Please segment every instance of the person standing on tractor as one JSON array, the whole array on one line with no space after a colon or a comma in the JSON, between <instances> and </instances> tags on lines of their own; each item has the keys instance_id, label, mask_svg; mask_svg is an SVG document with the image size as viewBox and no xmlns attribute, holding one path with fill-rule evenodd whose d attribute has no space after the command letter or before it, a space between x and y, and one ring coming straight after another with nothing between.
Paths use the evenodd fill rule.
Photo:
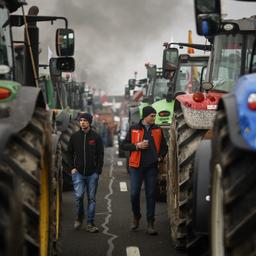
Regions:
<instances>
[{"instance_id":1,"label":"person standing on tractor","mask_svg":"<svg viewBox=\"0 0 256 256\"><path fill-rule=\"evenodd\" d=\"M129 171L131 179L131 201L133 216L133 222L131 228L134 231L138 229L141 216L140 205L140 193L142 184L144 180L146 199L147 221L148 222L147 233L150 235L157 235L157 232L154 227L156 194L156 190L158 171L158 163L163 160L168 151L168 147L161 128L155 124L156 110L150 106L143 107L142 118L139 123L131 126L122 145L123 149L130 151L129 166Z\"/></svg>"},{"instance_id":2,"label":"person standing on tractor","mask_svg":"<svg viewBox=\"0 0 256 256\"><path fill-rule=\"evenodd\" d=\"M68 147L68 155L69 169L72 175L72 179L75 196L76 206L76 211L77 215L74 224L74 228L78 230L81 226L84 218L84 194L86 188L87 197L88 201L87 210L87 226L86 230L89 232L94 233L98 232L98 228L94 224L96 201L96 195L98 183L99 176L102 172L104 155L104 150L103 143L101 138L91 127L93 117L88 113L83 113L79 115L80 130L76 132L71 136Z\"/></svg>"}]
</instances>

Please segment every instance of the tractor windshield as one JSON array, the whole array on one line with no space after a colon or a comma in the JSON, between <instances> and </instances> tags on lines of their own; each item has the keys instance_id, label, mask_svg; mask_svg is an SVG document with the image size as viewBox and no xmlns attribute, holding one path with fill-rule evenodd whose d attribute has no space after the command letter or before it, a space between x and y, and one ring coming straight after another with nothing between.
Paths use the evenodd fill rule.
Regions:
<instances>
[{"instance_id":1,"label":"tractor windshield","mask_svg":"<svg viewBox=\"0 0 256 256\"><path fill-rule=\"evenodd\" d=\"M12 56L12 49L10 31L10 27L7 22L8 22L8 10L6 9L0 8L0 62L1 70L0 79L11 79L9 70L11 69L13 65ZM6 72L2 71L3 67L5 71L6 69L7 71Z\"/></svg>"},{"instance_id":2,"label":"tractor windshield","mask_svg":"<svg viewBox=\"0 0 256 256\"><path fill-rule=\"evenodd\" d=\"M181 63L177 74L176 87L176 92L180 91L188 93L190 93L201 90L200 89L200 82L201 74L203 70L204 69L202 68L207 66L207 59L203 62L201 62L197 61L185 63Z\"/></svg>"},{"instance_id":3,"label":"tractor windshield","mask_svg":"<svg viewBox=\"0 0 256 256\"><path fill-rule=\"evenodd\" d=\"M214 86L214 89L218 90L227 91L227 92L231 91L235 83L242 74L248 72L249 65L250 59L250 53L252 49L255 36L251 35L243 34L237 34L235 35L222 35L216 36L215 40L214 51L212 77L212 82Z\"/></svg>"},{"instance_id":4,"label":"tractor windshield","mask_svg":"<svg viewBox=\"0 0 256 256\"><path fill-rule=\"evenodd\" d=\"M168 81L167 79L159 78L157 78L155 82L154 91L154 95L153 93L154 98L154 102L162 99L166 98L166 97L168 90L168 84L167 86Z\"/></svg>"}]
</instances>

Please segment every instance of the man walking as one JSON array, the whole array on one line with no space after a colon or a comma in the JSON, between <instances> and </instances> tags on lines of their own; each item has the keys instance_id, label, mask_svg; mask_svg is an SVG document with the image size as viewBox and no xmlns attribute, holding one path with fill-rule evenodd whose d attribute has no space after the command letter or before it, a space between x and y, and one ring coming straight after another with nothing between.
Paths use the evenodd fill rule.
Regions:
<instances>
[{"instance_id":1,"label":"man walking","mask_svg":"<svg viewBox=\"0 0 256 256\"><path fill-rule=\"evenodd\" d=\"M74 228L78 230L81 226L84 218L84 194L86 188L87 197L88 201L87 210L87 231L93 233L98 232L98 228L94 224L96 201L96 194L98 183L99 175L101 174L103 166L104 149L101 137L93 130L91 129L91 125L93 117L88 113L83 113L79 115L80 130L76 132L71 136L68 147L68 156L69 168L72 175L72 179L75 196L77 217L74 224Z\"/></svg>"},{"instance_id":2,"label":"man walking","mask_svg":"<svg viewBox=\"0 0 256 256\"><path fill-rule=\"evenodd\" d=\"M137 124L131 126L122 146L124 150L130 151L129 165L129 169L131 180L131 202L133 214L133 219L132 230L136 230L139 226L139 222L141 217L140 204L140 193L142 184L144 180L146 199L146 207L148 227L146 232L150 235L155 235L158 233L154 228L155 212L156 190L158 171L158 163L163 160L163 159L167 153L168 149L162 130L159 126L155 125L156 112L154 108L150 106L145 106L143 110L142 120Z\"/></svg>"}]
</instances>

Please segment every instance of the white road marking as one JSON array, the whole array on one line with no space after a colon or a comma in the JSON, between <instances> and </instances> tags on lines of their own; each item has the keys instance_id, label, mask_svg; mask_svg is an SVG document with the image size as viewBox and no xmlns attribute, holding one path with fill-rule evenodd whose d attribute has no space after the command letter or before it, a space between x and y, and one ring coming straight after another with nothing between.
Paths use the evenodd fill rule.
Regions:
<instances>
[{"instance_id":1,"label":"white road marking","mask_svg":"<svg viewBox=\"0 0 256 256\"><path fill-rule=\"evenodd\" d=\"M123 162L121 161L117 161L117 166L123 166Z\"/></svg>"},{"instance_id":2,"label":"white road marking","mask_svg":"<svg viewBox=\"0 0 256 256\"><path fill-rule=\"evenodd\" d=\"M113 155L112 154L111 161L109 176L110 177L109 186L109 194L108 194L104 197L107 201L107 209L108 213L103 224L101 225L103 228L103 234L104 234L110 237L107 242L108 242L109 247L108 248L108 252L107 250L106 256L112 256L113 251L115 247L113 242L118 236L109 232L109 228L108 226L110 219L112 216L112 200L111 195L115 194L114 193L112 186L115 178L113 175L113 171L114 161Z\"/></svg>"},{"instance_id":3,"label":"white road marking","mask_svg":"<svg viewBox=\"0 0 256 256\"><path fill-rule=\"evenodd\" d=\"M131 247L126 247L126 250L127 256L140 256L140 252L138 247L137 247L129 246Z\"/></svg>"},{"instance_id":4,"label":"white road marking","mask_svg":"<svg viewBox=\"0 0 256 256\"><path fill-rule=\"evenodd\" d=\"M127 192L128 191L126 182L120 182L120 191L123 192Z\"/></svg>"}]
</instances>

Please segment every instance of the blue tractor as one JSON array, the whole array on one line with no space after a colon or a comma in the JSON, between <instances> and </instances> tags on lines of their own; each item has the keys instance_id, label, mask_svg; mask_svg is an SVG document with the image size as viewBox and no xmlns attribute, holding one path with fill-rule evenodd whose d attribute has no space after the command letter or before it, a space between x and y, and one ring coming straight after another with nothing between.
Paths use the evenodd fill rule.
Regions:
<instances>
[{"instance_id":1,"label":"blue tractor","mask_svg":"<svg viewBox=\"0 0 256 256\"><path fill-rule=\"evenodd\" d=\"M255 238L256 234L256 190L255 186L256 176L255 172L256 160L256 87L256 76L254 66L256 59L256 38L254 34L249 35L242 53L240 78L236 82L232 90L221 98L218 104L216 116L212 130L211 140L205 140L201 142L196 153L195 162L194 188L195 198L193 202L193 224L194 232L198 234L210 234L210 252L212 256L241 255L254 255L256 250ZM221 20L221 6L219 0L211 0L208 4L196 1L197 29L199 34L214 38L219 35L221 30L227 28L234 29L233 37L237 36L235 30L239 31L238 26L234 23ZM244 35L256 27L255 16L247 19L243 19L243 23L238 25L245 31ZM248 27L247 32L245 28L248 21L254 26ZM226 79L219 82L228 84ZM218 52L218 46L216 45L215 52ZM229 71L235 70L235 67ZM229 63L235 63L235 61Z\"/></svg>"}]
</instances>

